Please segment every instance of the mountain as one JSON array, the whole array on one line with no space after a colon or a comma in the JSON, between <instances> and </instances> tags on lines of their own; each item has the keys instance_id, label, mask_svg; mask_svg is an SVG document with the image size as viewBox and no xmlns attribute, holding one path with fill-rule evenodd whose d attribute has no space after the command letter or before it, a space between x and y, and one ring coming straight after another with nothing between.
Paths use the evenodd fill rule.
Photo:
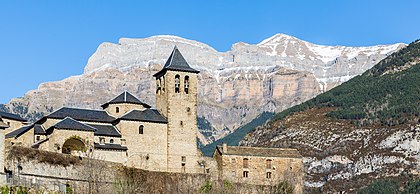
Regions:
<instances>
[{"instance_id":1,"label":"mountain","mask_svg":"<svg viewBox=\"0 0 420 194\"><path fill-rule=\"evenodd\" d=\"M240 144L250 146L285 147L297 148L304 157L307 187L321 187L323 192L335 192L342 191L353 192L377 179L387 177L399 177L406 180L411 177L420 179L420 52L420 41L416 41L386 58L364 73L306 102L288 109L275 115L272 120L248 134Z\"/></svg>"},{"instance_id":2,"label":"mountain","mask_svg":"<svg viewBox=\"0 0 420 194\"><path fill-rule=\"evenodd\" d=\"M163 35L140 39L121 38L117 44L111 43L103 43L89 59L83 74L70 77L60 81L50 82L40 84L38 89L27 92L22 98L15 98L5 105L10 111L29 118L33 121L50 112L63 106L79 107L99 109L100 105L126 89L151 105L155 105L155 87L152 75L161 68L174 46L177 45L181 52L192 67L201 71L200 78L198 115L206 129L200 129L203 133L198 137L205 145L230 133L239 127L249 122L263 112L278 112L309 99L340 84L372 67L377 62L399 49L404 48L404 44L383 45L366 47L323 46L314 44L283 34L277 34L257 44L235 43L228 52L219 52L203 43L174 36Z\"/></svg>"}]
</instances>

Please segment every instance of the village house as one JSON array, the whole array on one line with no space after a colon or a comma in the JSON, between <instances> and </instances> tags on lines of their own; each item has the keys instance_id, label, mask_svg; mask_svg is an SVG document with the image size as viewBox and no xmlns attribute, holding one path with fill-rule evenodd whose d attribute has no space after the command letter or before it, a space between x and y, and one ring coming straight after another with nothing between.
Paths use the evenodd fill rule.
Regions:
<instances>
[{"instance_id":1,"label":"village house","mask_svg":"<svg viewBox=\"0 0 420 194\"><path fill-rule=\"evenodd\" d=\"M5 140L9 144L35 148L46 151L70 154L120 163L129 166L154 171L189 173L208 173L220 180L229 180L233 182L269 185L291 176L297 177L297 184L302 184L302 157L295 149L264 148L255 148L223 145L217 147L212 158L203 157L197 146L197 98L198 76L199 71L191 68L176 46L162 69L154 75L156 82L156 109L145 103L132 94L126 91L118 95L102 105L102 110L98 110L63 107L29 125L25 125L26 120L16 115L2 113L0 123Z\"/></svg>"}]
</instances>

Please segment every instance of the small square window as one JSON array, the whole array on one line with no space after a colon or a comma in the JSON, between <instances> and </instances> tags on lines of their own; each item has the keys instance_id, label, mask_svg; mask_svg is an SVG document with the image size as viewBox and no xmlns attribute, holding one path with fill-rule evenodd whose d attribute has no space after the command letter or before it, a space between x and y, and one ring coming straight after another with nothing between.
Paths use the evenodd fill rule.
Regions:
<instances>
[{"instance_id":1,"label":"small square window","mask_svg":"<svg viewBox=\"0 0 420 194\"><path fill-rule=\"evenodd\" d=\"M39 141L40 140L40 136L36 136L36 141Z\"/></svg>"},{"instance_id":2,"label":"small square window","mask_svg":"<svg viewBox=\"0 0 420 194\"><path fill-rule=\"evenodd\" d=\"M181 159L182 162L186 162L186 156L182 156Z\"/></svg>"}]
</instances>

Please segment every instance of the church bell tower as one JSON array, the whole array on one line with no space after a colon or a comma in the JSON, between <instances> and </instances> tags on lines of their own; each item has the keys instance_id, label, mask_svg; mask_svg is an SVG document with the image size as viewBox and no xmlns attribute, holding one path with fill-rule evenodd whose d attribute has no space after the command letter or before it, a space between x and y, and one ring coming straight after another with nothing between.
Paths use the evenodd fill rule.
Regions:
<instances>
[{"instance_id":1,"label":"church bell tower","mask_svg":"<svg viewBox=\"0 0 420 194\"><path fill-rule=\"evenodd\" d=\"M191 68L176 46L175 46L169 58L162 69L153 76L156 78L156 107L159 112L166 117L168 121L167 128L167 167L169 172L195 173L199 171L198 161L199 153L197 146L197 97L198 75L199 71Z\"/></svg>"}]
</instances>

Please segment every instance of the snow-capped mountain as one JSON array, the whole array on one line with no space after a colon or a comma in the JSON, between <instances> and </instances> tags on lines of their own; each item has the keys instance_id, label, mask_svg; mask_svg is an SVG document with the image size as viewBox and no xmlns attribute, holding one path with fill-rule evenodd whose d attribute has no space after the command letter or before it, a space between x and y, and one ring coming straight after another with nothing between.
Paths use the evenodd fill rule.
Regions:
<instances>
[{"instance_id":1,"label":"snow-capped mountain","mask_svg":"<svg viewBox=\"0 0 420 194\"><path fill-rule=\"evenodd\" d=\"M240 42L233 45L230 51L220 52L203 43L174 36L162 35L139 39L121 38L119 43L103 43L89 59L83 75L75 76L60 81L41 84L37 90L30 91L22 98L11 100L6 106L12 111L24 116L39 117L41 113L49 112L62 106L70 106L96 108L120 92L128 90L151 105L155 104L154 94L155 86L152 74L159 70L167 59L175 44L192 67L201 70L200 78L198 115L209 121L218 131L210 131L216 139L248 122L264 111L279 111L311 98L363 72L391 53L405 46L405 44L396 44L365 47L325 46L313 44L284 34L277 34L255 45ZM200 137L206 144L211 138Z\"/></svg>"}]
</instances>

